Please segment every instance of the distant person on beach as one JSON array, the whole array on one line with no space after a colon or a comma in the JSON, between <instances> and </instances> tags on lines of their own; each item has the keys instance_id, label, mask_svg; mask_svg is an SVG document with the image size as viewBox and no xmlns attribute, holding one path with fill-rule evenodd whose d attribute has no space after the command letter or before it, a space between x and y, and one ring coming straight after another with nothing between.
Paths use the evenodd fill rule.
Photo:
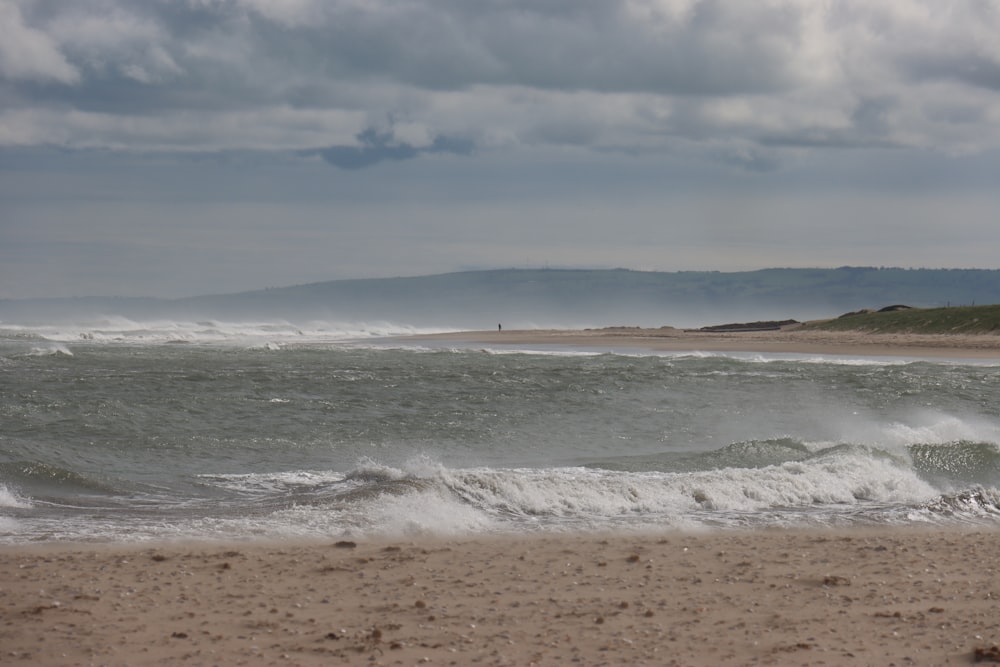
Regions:
<instances>
[{"instance_id":1,"label":"distant person on beach","mask_svg":"<svg viewBox=\"0 0 1000 667\"><path fill-rule=\"evenodd\" d=\"M501 332L502 330L502 324L498 324L498 332Z\"/></svg>"}]
</instances>

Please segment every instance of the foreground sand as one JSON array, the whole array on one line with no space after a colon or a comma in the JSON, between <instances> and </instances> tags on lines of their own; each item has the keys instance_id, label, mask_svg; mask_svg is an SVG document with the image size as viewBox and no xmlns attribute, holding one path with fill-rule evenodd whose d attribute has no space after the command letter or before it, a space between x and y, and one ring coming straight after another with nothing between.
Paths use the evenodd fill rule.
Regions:
<instances>
[{"instance_id":1,"label":"foreground sand","mask_svg":"<svg viewBox=\"0 0 1000 667\"><path fill-rule=\"evenodd\" d=\"M731 532L699 535L668 533L660 535L487 538L445 541L288 544L0 547L0 664L49 665L836 665L965 665L989 659L1000 639L1000 533L883 529L876 532Z\"/></svg>"},{"instance_id":2,"label":"foreground sand","mask_svg":"<svg viewBox=\"0 0 1000 667\"><path fill-rule=\"evenodd\" d=\"M602 329L550 330L476 331L407 336L402 340L423 342L504 345L559 345L603 349L640 348L658 351L796 353L834 355L861 355L933 358L1000 359L1000 335L985 334L979 335L875 334L861 332L830 332L795 329L756 332L712 333L671 328L645 329L634 327L611 327Z\"/></svg>"}]
</instances>

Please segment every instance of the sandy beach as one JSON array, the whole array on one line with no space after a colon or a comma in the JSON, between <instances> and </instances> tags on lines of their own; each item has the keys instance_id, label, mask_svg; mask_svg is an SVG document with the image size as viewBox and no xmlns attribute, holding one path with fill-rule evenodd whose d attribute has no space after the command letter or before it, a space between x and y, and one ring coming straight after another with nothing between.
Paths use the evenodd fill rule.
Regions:
<instances>
[{"instance_id":1,"label":"sandy beach","mask_svg":"<svg viewBox=\"0 0 1000 667\"><path fill-rule=\"evenodd\" d=\"M967 665L1000 661L1000 530L882 526L870 529L784 530L474 537L450 539L289 543L38 544L0 547L0 664L22 665L681 665ZM633 346L654 350L776 352L932 357L999 358L1000 336L879 336L792 331L716 334L672 330L603 329L591 331L468 332L406 339L480 344L551 345L614 349Z\"/></svg>"},{"instance_id":2,"label":"sandy beach","mask_svg":"<svg viewBox=\"0 0 1000 667\"><path fill-rule=\"evenodd\" d=\"M1000 612L1000 532L884 529L876 531L786 531L502 538L408 542L119 546L76 545L4 547L0 552L1 663L41 665L741 665L963 665L1000 660Z\"/></svg>"},{"instance_id":3,"label":"sandy beach","mask_svg":"<svg viewBox=\"0 0 1000 667\"><path fill-rule=\"evenodd\" d=\"M862 332L830 332L788 328L781 330L720 333L671 328L610 327L599 329L563 330L553 329L455 332L438 334L408 336L401 340L443 343L523 346L528 345L554 345L606 349L637 348L665 352L740 352L883 356L921 358L1000 359L1000 335L984 335L873 334Z\"/></svg>"}]
</instances>

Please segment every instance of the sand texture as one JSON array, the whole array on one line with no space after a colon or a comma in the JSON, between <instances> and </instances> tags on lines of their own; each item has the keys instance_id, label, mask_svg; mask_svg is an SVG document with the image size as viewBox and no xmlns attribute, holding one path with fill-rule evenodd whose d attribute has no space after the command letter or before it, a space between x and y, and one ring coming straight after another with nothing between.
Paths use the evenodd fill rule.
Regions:
<instances>
[{"instance_id":1,"label":"sand texture","mask_svg":"<svg viewBox=\"0 0 1000 667\"><path fill-rule=\"evenodd\" d=\"M984 530L965 532L882 528L872 532L734 532L702 534L486 538L443 541L288 544L3 547L0 551L0 665L561 665L968 665L1000 655L1000 532Z\"/></svg>"},{"instance_id":2,"label":"sand texture","mask_svg":"<svg viewBox=\"0 0 1000 667\"><path fill-rule=\"evenodd\" d=\"M403 340L412 341L470 343L488 345L561 345L601 349L640 348L658 351L794 353L840 355L900 356L922 358L963 358L1000 359L1000 335L877 334L862 332L829 332L794 329L725 333L712 333L671 328L645 329L634 327L610 327L605 329L480 331L408 336Z\"/></svg>"}]
</instances>

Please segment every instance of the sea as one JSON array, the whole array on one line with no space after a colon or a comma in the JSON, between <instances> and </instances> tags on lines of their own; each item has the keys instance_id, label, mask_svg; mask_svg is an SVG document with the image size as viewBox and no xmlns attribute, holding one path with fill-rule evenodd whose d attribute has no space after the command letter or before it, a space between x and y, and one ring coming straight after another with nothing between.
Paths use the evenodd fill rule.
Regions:
<instances>
[{"instance_id":1,"label":"sea","mask_svg":"<svg viewBox=\"0 0 1000 667\"><path fill-rule=\"evenodd\" d=\"M626 349L429 342L404 336L425 331L394 325L188 322L107 320L68 325L0 324L0 544L443 537L621 531L700 531L877 526L999 526L1000 522L1000 360L919 359L821 355L678 352Z\"/></svg>"}]
</instances>

